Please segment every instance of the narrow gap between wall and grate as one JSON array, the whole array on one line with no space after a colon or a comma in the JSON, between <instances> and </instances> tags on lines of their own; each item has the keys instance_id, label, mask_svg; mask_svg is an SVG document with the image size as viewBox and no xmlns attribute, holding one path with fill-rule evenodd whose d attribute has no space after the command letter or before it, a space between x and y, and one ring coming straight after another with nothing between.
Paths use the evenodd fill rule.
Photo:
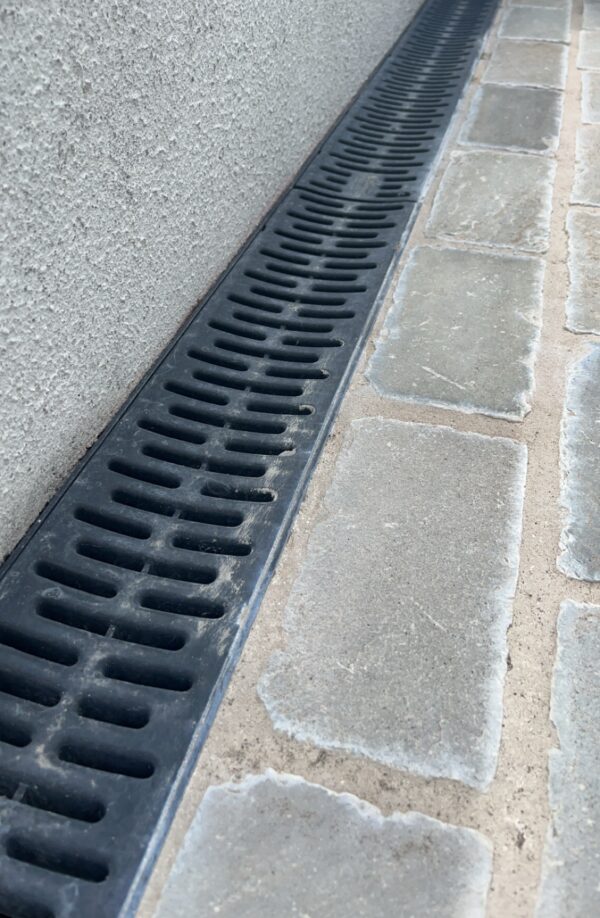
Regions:
<instances>
[{"instance_id":1,"label":"narrow gap between wall and grate","mask_svg":"<svg viewBox=\"0 0 600 918\"><path fill-rule=\"evenodd\" d=\"M11 918L61 918L78 915L113 916L132 912L244 640L343 391L369 329L387 273L402 245L447 128L495 9L495 0L429 0L265 224L52 507L40 526L4 566L0 586L0 913Z\"/></svg>"}]
</instances>

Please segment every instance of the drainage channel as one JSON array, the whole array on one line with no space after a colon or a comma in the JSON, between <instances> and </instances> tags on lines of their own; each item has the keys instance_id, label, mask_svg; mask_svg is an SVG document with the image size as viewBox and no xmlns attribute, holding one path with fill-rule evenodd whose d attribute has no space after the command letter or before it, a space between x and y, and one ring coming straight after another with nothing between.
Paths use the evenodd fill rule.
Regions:
<instances>
[{"instance_id":1,"label":"drainage channel","mask_svg":"<svg viewBox=\"0 0 600 918\"><path fill-rule=\"evenodd\" d=\"M0 593L0 913L11 918L59 918L84 915L109 916L132 913L219 702L376 309L380 288L407 232L425 182L492 15L496 0L429 0L258 233L33 532L3 568Z\"/></svg>"}]
</instances>

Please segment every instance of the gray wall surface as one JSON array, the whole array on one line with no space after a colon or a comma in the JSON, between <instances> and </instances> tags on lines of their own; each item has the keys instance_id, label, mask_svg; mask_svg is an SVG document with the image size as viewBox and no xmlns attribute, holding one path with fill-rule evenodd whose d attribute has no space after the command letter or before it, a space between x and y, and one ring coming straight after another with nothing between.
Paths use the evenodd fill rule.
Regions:
<instances>
[{"instance_id":1,"label":"gray wall surface","mask_svg":"<svg viewBox=\"0 0 600 918\"><path fill-rule=\"evenodd\" d=\"M0 11L0 116L2 120L0 238L2 253L0 312L0 557L14 545L228 261L416 11L421 0L102 0L92 3L70 3L65 0L7 0Z\"/></svg>"}]
</instances>

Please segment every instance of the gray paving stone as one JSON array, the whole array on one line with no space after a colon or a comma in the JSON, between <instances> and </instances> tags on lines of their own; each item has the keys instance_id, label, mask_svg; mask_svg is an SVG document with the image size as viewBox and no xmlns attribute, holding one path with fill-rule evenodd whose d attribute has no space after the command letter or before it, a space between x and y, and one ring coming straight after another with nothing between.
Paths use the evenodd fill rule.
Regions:
<instances>
[{"instance_id":1,"label":"gray paving stone","mask_svg":"<svg viewBox=\"0 0 600 918\"><path fill-rule=\"evenodd\" d=\"M564 42L569 43L569 32L570 10L566 8L551 8L529 5L527 6L515 6L507 9L502 20L500 31L501 37L506 38Z\"/></svg>"},{"instance_id":2,"label":"gray paving stone","mask_svg":"<svg viewBox=\"0 0 600 918\"><path fill-rule=\"evenodd\" d=\"M599 0L584 0L582 27L585 30L589 30L600 29L600 4Z\"/></svg>"},{"instance_id":3,"label":"gray paving stone","mask_svg":"<svg viewBox=\"0 0 600 918\"><path fill-rule=\"evenodd\" d=\"M487 84L480 87L473 101L469 115L461 135L461 142L481 146L543 153L552 152L557 148L562 108L562 95L558 90L540 88Z\"/></svg>"},{"instance_id":4,"label":"gray paving stone","mask_svg":"<svg viewBox=\"0 0 600 918\"><path fill-rule=\"evenodd\" d=\"M502 84L535 86L562 89L566 82L568 52L566 46L558 43L531 41L499 40L493 52L484 76L484 82Z\"/></svg>"},{"instance_id":5,"label":"gray paving stone","mask_svg":"<svg viewBox=\"0 0 600 918\"><path fill-rule=\"evenodd\" d=\"M387 397L433 404L515 420L521 420L529 409L533 383L533 367L541 320L543 266L539 259L476 253L453 249L438 250L424 247L414 251L400 279L395 298L368 370L368 376L379 393Z\"/></svg>"},{"instance_id":6,"label":"gray paving stone","mask_svg":"<svg viewBox=\"0 0 600 918\"><path fill-rule=\"evenodd\" d=\"M575 175L571 198L572 203L600 206L600 125L594 125L581 126L577 133Z\"/></svg>"},{"instance_id":7,"label":"gray paving stone","mask_svg":"<svg viewBox=\"0 0 600 918\"><path fill-rule=\"evenodd\" d=\"M558 623L558 650L554 673L551 716L557 730L559 748L552 749L549 759L549 790L552 824L548 832L542 870L542 879L536 914L538 918L593 918L600 915L600 773L598 766L600 755L600 607L566 602L562 605Z\"/></svg>"},{"instance_id":8,"label":"gray paving stone","mask_svg":"<svg viewBox=\"0 0 600 918\"><path fill-rule=\"evenodd\" d=\"M600 452L600 345L592 345L586 356L572 367L569 374L561 440L562 478L561 501L565 511L564 525L560 541L559 568L570 577L591 581L600 581L600 463L598 459Z\"/></svg>"},{"instance_id":9,"label":"gray paving stone","mask_svg":"<svg viewBox=\"0 0 600 918\"><path fill-rule=\"evenodd\" d=\"M582 75L582 121L585 123L600 123L600 73L593 73L584 72Z\"/></svg>"},{"instance_id":10,"label":"gray paving stone","mask_svg":"<svg viewBox=\"0 0 600 918\"><path fill-rule=\"evenodd\" d=\"M600 249L600 211L588 209L583 210L571 209L567 218L567 227L569 246L569 264L570 284L566 310L567 316L566 327L573 332L600 334L600 260L598 256Z\"/></svg>"},{"instance_id":11,"label":"gray paving stone","mask_svg":"<svg viewBox=\"0 0 600 918\"><path fill-rule=\"evenodd\" d=\"M506 662L506 639L517 573L526 459L526 447L509 440L459 432L446 428L373 418L352 423L322 510L324 515L312 534L306 556L288 602L284 618L285 648L272 656L259 683L259 692L276 728L319 747L342 749L426 776L443 776L484 790L495 773L502 718L502 693Z\"/></svg>"},{"instance_id":12,"label":"gray paving stone","mask_svg":"<svg viewBox=\"0 0 600 918\"><path fill-rule=\"evenodd\" d=\"M269 770L264 775L248 776L240 783L209 787L184 842L158 906L156 918L283 918L416 918L484 918L491 868L491 847L484 837L471 830L451 826L414 812L383 817L379 810L350 794L337 794L292 775L278 774Z\"/></svg>"},{"instance_id":13,"label":"gray paving stone","mask_svg":"<svg viewBox=\"0 0 600 918\"><path fill-rule=\"evenodd\" d=\"M468 151L453 156L440 185L427 226L427 235L487 245L515 248L531 252L544 252L548 245L552 190L555 171L555 163L546 158L524 154L486 151L476 152Z\"/></svg>"},{"instance_id":14,"label":"gray paving stone","mask_svg":"<svg viewBox=\"0 0 600 918\"><path fill-rule=\"evenodd\" d=\"M600 70L600 31L582 31L580 37L580 43L577 62L577 68L591 70Z\"/></svg>"}]
</instances>

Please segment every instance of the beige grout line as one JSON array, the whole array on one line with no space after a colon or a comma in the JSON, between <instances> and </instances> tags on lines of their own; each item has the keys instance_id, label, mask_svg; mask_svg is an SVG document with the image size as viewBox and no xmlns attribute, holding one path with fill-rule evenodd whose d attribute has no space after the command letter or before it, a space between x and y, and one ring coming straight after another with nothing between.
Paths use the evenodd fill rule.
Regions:
<instances>
[{"instance_id":1,"label":"beige grout line","mask_svg":"<svg viewBox=\"0 0 600 918\"><path fill-rule=\"evenodd\" d=\"M190 782L138 915L149 918L189 825L208 786L270 768L293 773L337 791L348 791L380 807L383 812L417 810L446 822L480 829L494 843L494 877L489 899L488 918L528 918L533 914L544 837L548 820L547 785L547 754L555 741L549 718L550 683L555 644L555 623L561 599L600 600L600 586L570 581L555 568L561 522L559 507L559 438L566 364L584 350L592 336L573 335L563 328L567 284L565 223L574 162L575 130L579 115L580 75L576 69L577 37L581 0L576 4L553 202L550 247L546 259L543 327L536 368L536 386L532 410L522 423L386 399L375 394L363 375L392 299L397 280L413 248L437 243L423 234L431 205L485 68L504 9L500 8L467 92L458 108L423 205L395 271L377 321L257 618L196 770ZM512 438L528 444L529 460L519 581L509 639L510 665L506 680L504 723L497 778L485 795L450 780L421 778L342 751L323 751L275 731L255 689L268 657L284 643L280 619L328 488L345 431L353 418L373 415L452 427L456 429Z\"/></svg>"}]
</instances>

